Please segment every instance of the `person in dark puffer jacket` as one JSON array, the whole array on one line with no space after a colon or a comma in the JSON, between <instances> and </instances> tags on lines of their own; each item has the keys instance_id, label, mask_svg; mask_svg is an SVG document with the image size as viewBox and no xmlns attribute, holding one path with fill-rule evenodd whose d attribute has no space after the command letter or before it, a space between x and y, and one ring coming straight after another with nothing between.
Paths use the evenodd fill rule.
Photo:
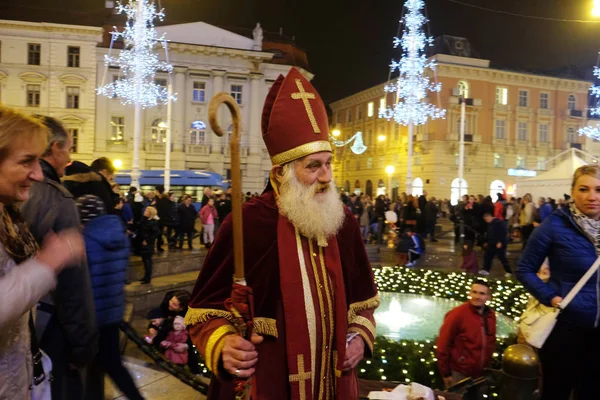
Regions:
<instances>
[{"instance_id":1,"label":"person in dark puffer jacket","mask_svg":"<svg viewBox=\"0 0 600 400\"><path fill-rule=\"evenodd\" d=\"M545 305L556 307L594 263L600 252L600 166L590 165L576 169L572 183L572 197L574 202L563 208L559 208L545 220L532 234L517 267L516 277L535 298ZM556 325L540 351L543 378L542 399L569 399L572 389L575 393L575 398L588 399L600 399L600 387L597 383L597 368L593 367L600 357L600 313L598 292L600 286L599 275L597 271L588 281L565 309L560 312ZM551 274L548 284L541 280L536 274L547 256Z\"/></svg>"},{"instance_id":2,"label":"person in dark puffer jacket","mask_svg":"<svg viewBox=\"0 0 600 400\"><path fill-rule=\"evenodd\" d=\"M96 311L97 322L99 330L99 352L91 365L87 375L86 400L99 400L104 399L104 373L108 374L118 388L130 399L143 399L136 387L131 376L122 363L119 347L119 325L122 320L125 304L124 288L129 262L129 246L124 227L118 215L107 215L104 203L100 198L94 195L85 195L80 197L76 201L83 227L83 231Z\"/></svg>"}]
</instances>

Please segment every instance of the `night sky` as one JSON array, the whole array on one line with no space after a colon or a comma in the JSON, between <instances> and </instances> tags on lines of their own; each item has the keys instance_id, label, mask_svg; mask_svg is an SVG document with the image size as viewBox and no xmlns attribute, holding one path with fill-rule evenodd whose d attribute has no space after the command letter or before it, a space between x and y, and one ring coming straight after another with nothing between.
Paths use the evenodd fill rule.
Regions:
<instances>
[{"instance_id":1,"label":"night sky","mask_svg":"<svg viewBox=\"0 0 600 400\"><path fill-rule=\"evenodd\" d=\"M281 27L286 36L295 36L297 45L307 51L309 63L316 76L313 82L327 103L385 81L388 76L388 66L392 57L399 57L392 47L392 39L396 34L403 6L403 0L160 0L167 14L167 23L202 21L224 27L238 27L252 29L258 21L268 32L278 32ZM594 24L542 21L516 17L475 9L447 0L426 0L430 34L434 36L445 34L466 37L482 58L491 60L494 66L513 70L550 71L585 73L589 80L600 49L600 23ZM56 15L63 22L81 23L84 13L102 15L105 0L0 0L0 19L22 15L26 19L40 19L34 15ZM553 18L591 20L592 0L459 0L462 2L509 12ZM79 15L74 17L62 12L55 13L51 10L77 10Z\"/></svg>"}]
</instances>

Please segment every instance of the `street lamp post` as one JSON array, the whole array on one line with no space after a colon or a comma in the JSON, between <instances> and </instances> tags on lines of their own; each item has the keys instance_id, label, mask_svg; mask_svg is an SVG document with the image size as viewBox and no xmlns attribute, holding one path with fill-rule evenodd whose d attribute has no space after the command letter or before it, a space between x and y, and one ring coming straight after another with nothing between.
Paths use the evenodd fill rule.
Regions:
<instances>
[{"instance_id":1,"label":"street lamp post","mask_svg":"<svg viewBox=\"0 0 600 400\"><path fill-rule=\"evenodd\" d=\"M394 174L395 170L394 166L390 165L386 167L385 170L388 175L388 195L390 196L390 200L392 197L392 175Z\"/></svg>"}]
</instances>

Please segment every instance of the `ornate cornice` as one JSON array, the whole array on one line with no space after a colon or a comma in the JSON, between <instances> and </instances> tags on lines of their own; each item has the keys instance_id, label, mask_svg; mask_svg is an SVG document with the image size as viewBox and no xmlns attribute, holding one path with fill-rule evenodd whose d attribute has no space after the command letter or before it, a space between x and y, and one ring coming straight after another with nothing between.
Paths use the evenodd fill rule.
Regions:
<instances>
[{"instance_id":1,"label":"ornate cornice","mask_svg":"<svg viewBox=\"0 0 600 400\"><path fill-rule=\"evenodd\" d=\"M364 103L368 101L373 101L377 99L382 98L388 94L383 90L387 82L370 88L348 97L339 100L329 104L333 112L337 111L341 109L349 107L358 105ZM379 108L379 103L375 105Z\"/></svg>"},{"instance_id":2,"label":"ornate cornice","mask_svg":"<svg viewBox=\"0 0 600 400\"><path fill-rule=\"evenodd\" d=\"M86 82L88 80L85 77L77 74L67 73L68 74L64 74L59 77L60 82L64 84L69 84L80 85Z\"/></svg>"},{"instance_id":3,"label":"ornate cornice","mask_svg":"<svg viewBox=\"0 0 600 400\"><path fill-rule=\"evenodd\" d=\"M239 58L251 61L267 62L273 58L274 54L272 53L230 48L192 44L169 42L169 51L190 54L200 54L212 56L228 56L232 58Z\"/></svg>"},{"instance_id":4,"label":"ornate cornice","mask_svg":"<svg viewBox=\"0 0 600 400\"><path fill-rule=\"evenodd\" d=\"M501 70L458 65L438 64L437 71L438 77L446 77L462 79L469 79L485 81L493 83L520 86L518 85L527 86L524 88L535 88L547 90L560 90L578 93L587 94L592 83L588 81L559 78Z\"/></svg>"},{"instance_id":5,"label":"ornate cornice","mask_svg":"<svg viewBox=\"0 0 600 400\"><path fill-rule=\"evenodd\" d=\"M47 79L48 78L44 75L38 72L24 72L19 75L19 76L24 82L29 83L42 83L46 81Z\"/></svg>"},{"instance_id":6,"label":"ornate cornice","mask_svg":"<svg viewBox=\"0 0 600 400\"><path fill-rule=\"evenodd\" d=\"M103 32L103 27L97 27L77 25L73 25L49 23L41 23L22 21L0 20L0 30L9 29L25 31L37 31L61 33L67 33L79 35L88 35L97 36L99 40Z\"/></svg>"}]
</instances>

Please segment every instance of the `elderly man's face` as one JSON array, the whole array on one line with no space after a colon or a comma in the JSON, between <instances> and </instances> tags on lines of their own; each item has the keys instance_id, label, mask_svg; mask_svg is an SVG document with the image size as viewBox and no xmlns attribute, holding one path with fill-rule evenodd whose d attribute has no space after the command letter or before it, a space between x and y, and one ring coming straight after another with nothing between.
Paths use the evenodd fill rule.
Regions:
<instances>
[{"instance_id":1,"label":"elderly man's face","mask_svg":"<svg viewBox=\"0 0 600 400\"><path fill-rule=\"evenodd\" d=\"M309 186L315 183L328 184L332 181L332 172L331 167L332 157L332 153L324 151L309 155L298 161L294 166L296 178L304 185Z\"/></svg>"}]
</instances>

